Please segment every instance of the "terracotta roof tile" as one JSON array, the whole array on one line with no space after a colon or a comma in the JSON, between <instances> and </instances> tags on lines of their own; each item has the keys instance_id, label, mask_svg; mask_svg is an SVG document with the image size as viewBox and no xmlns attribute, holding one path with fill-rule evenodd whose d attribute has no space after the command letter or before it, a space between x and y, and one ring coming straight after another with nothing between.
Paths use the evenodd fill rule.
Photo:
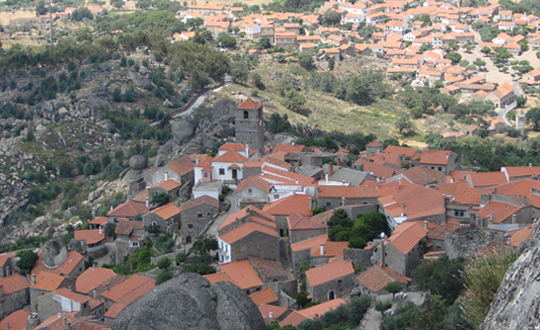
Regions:
<instances>
[{"instance_id":1,"label":"terracotta roof tile","mask_svg":"<svg viewBox=\"0 0 540 330\"><path fill-rule=\"evenodd\" d=\"M36 275L35 284L30 287L43 290L49 291L53 291L57 289L62 283L65 277L55 274L43 271Z\"/></svg>"},{"instance_id":2,"label":"terracotta roof tile","mask_svg":"<svg viewBox=\"0 0 540 330\"><path fill-rule=\"evenodd\" d=\"M383 289L387 284L395 282L406 285L411 282L411 279L405 276L397 274L395 271L390 268L376 265L377 266L373 266L363 273L357 277L358 281L372 292L376 293Z\"/></svg>"},{"instance_id":3,"label":"terracotta roof tile","mask_svg":"<svg viewBox=\"0 0 540 330\"><path fill-rule=\"evenodd\" d=\"M108 222L108 218L106 217L99 217L95 219L89 222L89 223L94 225L105 226Z\"/></svg>"},{"instance_id":4,"label":"terracotta roof tile","mask_svg":"<svg viewBox=\"0 0 540 330\"><path fill-rule=\"evenodd\" d=\"M425 150L422 154L420 158L420 164L424 164L429 165L433 164L440 165L447 165L449 161L449 157L452 155L452 151L442 150Z\"/></svg>"},{"instance_id":5,"label":"terracotta roof tile","mask_svg":"<svg viewBox=\"0 0 540 330\"><path fill-rule=\"evenodd\" d=\"M220 150L228 150L241 151L245 151L246 147L246 145L239 143L226 143L224 144L217 149Z\"/></svg>"},{"instance_id":6,"label":"terracotta roof tile","mask_svg":"<svg viewBox=\"0 0 540 330\"><path fill-rule=\"evenodd\" d=\"M342 198L344 197L348 199L361 198L374 198L378 197L377 184L371 181L365 181L359 186L318 186L317 190L318 192L317 194L318 198Z\"/></svg>"},{"instance_id":7,"label":"terracotta roof tile","mask_svg":"<svg viewBox=\"0 0 540 330\"><path fill-rule=\"evenodd\" d=\"M223 235L220 235L219 238L225 242L231 244L249 235L254 232L260 232L273 237L280 238L276 231L272 229L254 222L248 222L238 228L231 231Z\"/></svg>"},{"instance_id":8,"label":"terracotta roof tile","mask_svg":"<svg viewBox=\"0 0 540 330\"><path fill-rule=\"evenodd\" d=\"M275 152L282 151L288 153L296 153L304 151L305 145L294 144L294 145L290 143L286 144L277 143L273 150L273 152Z\"/></svg>"},{"instance_id":9,"label":"terracotta roof tile","mask_svg":"<svg viewBox=\"0 0 540 330\"><path fill-rule=\"evenodd\" d=\"M348 242L327 242L323 244L323 250L324 256L337 257L342 257L344 252L344 250L348 248ZM311 256L313 257L317 257L321 256L320 249L320 245L318 246L313 246L311 249Z\"/></svg>"},{"instance_id":10,"label":"terracotta roof tile","mask_svg":"<svg viewBox=\"0 0 540 330\"><path fill-rule=\"evenodd\" d=\"M255 270L262 276L267 278L272 277L287 277L281 261L270 260L253 257L249 257L248 259Z\"/></svg>"},{"instance_id":11,"label":"terracotta roof tile","mask_svg":"<svg viewBox=\"0 0 540 330\"><path fill-rule=\"evenodd\" d=\"M222 155L215 158L212 162L214 163L218 162L237 163L242 163L246 162L248 158L245 157L241 155L237 152L233 150L228 151Z\"/></svg>"},{"instance_id":12,"label":"terracotta roof tile","mask_svg":"<svg viewBox=\"0 0 540 330\"><path fill-rule=\"evenodd\" d=\"M444 240L446 235L462 227L463 226L470 226L470 224L452 223L448 223L444 225L440 225L432 229L428 232L427 232L426 236L431 239L442 240Z\"/></svg>"},{"instance_id":13,"label":"terracotta roof tile","mask_svg":"<svg viewBox=\"0 0 540 330\"><path fill-rule=\"evenodd\" d=\"M442 192L445 196L450 196L454 197L469 187L468 183L464 181L460 181L460 182L447 183L437 184L436 183L435 188Z\"/></svg>"},{"instance_id":14,"label":"terracotta roof tile","mask_svg":"<svg viewBox=\"0 0 540 330\"><path fill-rule=\"evenodd\" d=\"M52 269L47 268L43 263L43 259L40 255L31 273L34 274L38 274L43 271L59 275L63 275L68 276L82 260L83 256L79 253L75 251L70 251L66 260L63 264L56 268Z\"/></svg>"},{"instance_id":15,"label":"terracotta roof tile","mask_svg":"<svg viewBox=\"0 0 540 330\"><path fill-rule=\"evenodd\" d=\"M510 245L517 248L518 247L525 241L531 238L534 232L535 224L531 224L527 226L515 231L512 235L510 239Z\"/></svg>"},{"instance_id":16,"label":"terracotta roof tile","mask_svg":"<svg viewBox=\"0 0 540 330\"><path fill-rule=\"evenodd\" d=\"M402 213L407 215L407 220L417 219L431 215L444 214L446 209L443 205L443 194L439 191L433 188L429 188L414 184L410 184L401 189L397 194L383 198L379 198L379 201L391 216L397 216Z\"/></svg>"},{"instance_id":17,"label":"terracotta roof tile","mask_svg":"<svg viewBox=\"0 0 540 330\"><path fill-rule=\"evenodd\" d=\"M221 265L222 271L228 275L232 282L234 284L244 290L246 290L255 287L259 287L265 285L258 276L248 260L235 261Z\"/></svg>"},{"instance_id":18,"label":"terracotta roof tile","mask_svg":"<svg viewBox=\"0 0 540 330\"><path fill-rule=\"evenodd\" d=\"M123 203L119 205L111 211L107 212L107 216L112 217L125 217L132 218L139 214L146 213L147 209L145 202L126 201L128 202Z\"/></svg>"},{"instance_id":19,"label":"terracotta roof tile","mask_svg":"<svg viewBox=\"0 0 540 330\"><path fill-rule=\"evenodd\" d=\"M452 203L460 203L465 204L480 205L481 203L481 195L486 193L486 191L480 189L470 188L466 188L460 192L455 196L451 199Z\"/></svg>"},{"instance_id":20,"label":"terracotta roof tile","mask_svg":"<svg viewBox=\"0 0 540 330\"><path fill-rule=\"evenodd\" d=\"M216 273L204 275L202 276L205 278L212 284L218 283L220 282L227 281L233 283L233 282L229 276L225 273L221 272L220 273Z\"/></svg>"},{"instance_id":21,"label":"terracotta roof tile","mask_svg":"<svg viewBox=\"0 0 540 330\"><path fill-rule=\"evenodd\" d=\"M104 240L105 238L104 230L102 229L90 229L88 230L77 230L74 232L75 238L75 240L80 241L85 241L85 245L95 244Z\"/></svg>"},{"instance_id":22,"label":"terracotta roof tile","mask_svg":"<svg viewBox=\"0 0 540 330\"><path fill-rule=\"evenodd\" d=\"M296 243L291 245L291 250L294 252L309 249L311 250L314 247L320 247L321 242L322 244L327 243L328 239L327 235L321 235L323 236L316 237L311 239Z\"/></svg>"},{"instance_id":23,"label":"terracotta roof tile","mask_svg":"<svg viewBox=\"0 0 540 330\"><path fill-rule=\"evenodd\" d=\"M412 248L418 244L421 239L426 237L428 231L424 227L424 221L408 221L401 224L393 231L392 235L388 238L388 242L402 253L405 254L409 253ZM428 223L429 229L433 228L436 224Z\"/></svg>"},{"instance_id":24,"label":"terracotta roof tile","mask_svg":"<svg viewBox=\"0 0 540 330\"><path fill-rule=\"evenodd\" d=\"M483 207L476 215L476 217L485 219L491 216L492 211L493 213L493 218L489 220L493 223L497 224L507 219L517 212L523 208L509 204L500 202L495 202L491 201Z\"/></svg>"},{"instance_id":25,"label":"terracotta roof tile","mask_svg":"<svg viewBox=\"0 0 540 330\"><path fill-rule=\"evenodd\" d=\"M506 166L508 167L504 167L505 172L508 173L509 178L515 178L533 176L540 175L540 166Z\"/></svg>"},{"instance_id":26,"label":"terracotta roof tile","mask_svg":"<svg viewBox=\"0 0 540 330\"><path fill-rule=\"evenodd\" d=\"M307 319L310 319L307 316L295 310L293 310L293 312L286 317L283 321L279 322L280 327L283 327L287 325L297 326L298 324Z\"/></svg>"},{"instance_id":27,"label":"terracotta roof tile","mask_svg":"<svg viewBox=\"0 0 540 330\"><path fill-rule=\"evenodd\" d=\"M259 305L274 303L278 301L273 291L270 287L269 287L264 290L256 292L250 295L250 297L258 307Z\"/></svg>"},{"instance_id":28,"label":"terracotta roof tile","mask_svg":"<svg viewBox=\"0 0 540 330\"><path fill-rule=\"evenodd\" d=\"M354 162L357 163L363 164L363 171L373 173L374 176L378 178L389 178L403 171L397 170L393 168L365 160L361 158L359 158Z\"/></svg>"},{"instance_id":29,"label":"terracotta roof tile","mask_svg":"<svg viewBox=\"0 0 540 330\"><path fill-rule=\"evenodd\" d=\"M219 208L219 201L216 199L212 197L205 195L202 196L192 200L182 203L179 209L180 213L184 212L196 207L203 205L203 204L207 204L215 208ZM242 182L244 181L243 179Z\"/></svg>"},{"instance_id":30,"label":"terracotta roof tile","mask_svg":"<svg viewBox=\"0 0 540 330\"><path fill-rule=\"evenodd\" d=\"M167 220L179 214L180 212L179 208L172 204L173 203L168 203L151 211L151 213L153 213L165 220Z\"/></svg>"},{"instance_id":31,"label":"terracotta roof tile","mask_svg":"<svg viewBox=\"0 0 540 330\"><path fill-rule=\"evenodd\" d=\"M317 214L310 218L310 221L314 223L316 223L320 225L325 225L329 220L332 216L335 210L334 208L334 210L330 210L322 213Z\"/></svg>"},{"instance_id":32,"label":"terracotta roof tile","mask_svg":"<svg viewBox=\"0 0 540 330\"><path fill-rule=\"evenodd\" d=\"M296 212L291 215L287 217L288 227L289 225L289 230L295 230L312 229L325 228L324 223L325 222L321 223L314 221L313 221L308 217L304 215L303 216L300 212Z\"/></svg>"},{"instance_id":33,"label":"terracotta roof tile","mask_svg":"<svg viewBox=\"0 0 540 330\"><path fill-rule=\"evenodd\" d=\"M229 214L219 227L218 230L219 231L234 223L237 219L239 220L249 216L251 217L252 212L264 218L275 220L274 216L267 213L261 210L254 206L250 206L245 208L231 214Z\"/></svg>"},{"instance_id":34,"label":"terracotta roof tile","mask_svg":"<svg viewBox=\"0 0 540 330\"><path fill-rule=\"evenodd\" d=\"M188 173L192 172L194 169L194 165L188 158L184 157L180 157L180 158L171 162L165 165L167 166L172 170L178 174L178 175L183 176Z\"/></svg>"},{"instance_id":35,"label":"terracotta roof tile","mask_svg":"<svg viewBox=\"0 0 540 330\"><path fill-rule=\"evenodd\" d=\"M265 180L259 175L244 179L243 179L238 185L234 193L237 193L249 188L255 187L265 192L270 192L270 190L272 186L272 184Z\"/></svg>"},{"instance_id":36,"label":"terracotta roof tile","mask_svg":"<svg viewBox=\"0 0 540 330\"><path fill-rule=\"evenodd\" d=\"M249 98L248 98L237 107L239 109L256 109L260 107L261 105L261 104L256 102Z\"/></svg>"},{"instance_id":37,"label":"terracotta roof tile","mask_svg":"<svg viewBox=\"0 0 540 330\"><path fill-rule=\"evenodd\" d=\"M76 291L83 294L87 294L101 285L118 276L111 269L103 268L96 268L90 267L77 278L76 285Z\"/></svg>"},{"instance_id":38,"label":"terracotta roof tile","mask_svg":"<svg viewBox=\"0 0 540 330\"><path fill-rule=\"evenodd\" d=\"M0 330L8 329L6 326L6 323L9 323L9 329L15 330L26 330L27 328L26 326L27 320L30 314L28 311L20 309L10 314L6 317L0 321Z\"/></svg>"},{"instance_id":39,"label":"terracotta roof tile","mask_svg":"<svg viewBox=\"0 0 540 330\"><path fill-rule=\"evenodd\" d=\"M354 273L354 269L351 262L341 261L330 263L319 267L311 269L305 272L311 287L313 287L325 283L329 281L349 275Z\"/></svg>"},{"instance_id":40,"label":"terracotta roof tile","mask_svg":"<svg viewBox=\"0 0 540 330\"><path fill-rule=\"evenodd\" d=\"M135 274L125 281L113 287L108 291L102 293L101 296L105 298L109 299L115 302L124 304L127 306L148 291L155 287L155 280L153 279L141 276L142 275Z\"/></svg>"},{"instance_id":41,"label":"terracotta roof tile","mask_svg":"<svg viewBox=\"0 0 540 330\"><path fill-rule=\"evenodd\" d=\"M271 305L265 304L260 304L262 305L258 305L259 313L260 311L261 315L265 321L266 322L270 323L271 321L279 318L287 312L288 308ZM271 320L269 320L269 318L271 312L273 314Z\"/></svg>"},{"instance_id":42,"label":"terracotta roof tile","mask_svg":"<svg viewBox=\"0 0 540 330\"><path fill-rule=\"evenodd\" d=\"M132 200L132 201L137 202L144 203L146 202L146 198L149 198L149 193L148 189L144 188L146 189L141 190Z\"/></svg>"},{"instance_id":43,"label":"terracotta roof tile","mask_svg":"<svg viewBox=\"0 0 540 330\"><path fill-rule=\"evenodd\" d=\"M403 154L407 157L411 157L414 161L414 159L419 158L419 156L422 152L416 149L404 147L395 146L389 145L384 149L384 153L403 155Z\"/></svg>"},{"instance_id":44,"label":"terracotta roof tile","mask_svg":"<svg viewBox=\"0 0 540 330\"><path fill-rule=\"evenodd\" d=\"M425 167L421 166L417 166L403 172L402 175L406 177L410 182L420 185L424 185L442 182L444 181L444 173Z\"/></svg>"},{"instance_id":45,"label":"terracotta roof tile","mask_svg":"<svg viewBox=\"0 0 540 330\"><path fill-rule=\"evenodd\" d=\"M506 175L502 172L481 172L477 173L472 173L468 175L474 188L479 188L498 185L499 184L507 183Z\"/></svg>"},{"instance_id":46,"label":"terracotta roof tile","mask_svg":"<svg viewBox=\"0 0 540 330\"><path fill-rule=\"evenodd\" d=\"M275 216L282 215L287 216L293 214L291 213L299 212L305 215L313 215L309 206L309 200L312 199L311 195L297 194L299 195L291 195L280 199L270 204L263 207L263 211Z\"/></svg>"},{"instance_id":47,"label":"terracotta roof tile","mask_svg":"<svg viewBox=\"0 0 540 330\"><path fill-rule=\"evenodd\" d=\"M112 318L114 319L126 306L125 304L119 303L114 303L108 310L104 315L105 317Z\"/></svg>"},{"instance_id":48,"label":"terracotta roof tile","mask_svg":"<svg viewBox=\"0 0 540 330\"><path fill-rule=\"evenodd\" d=\"M169 180L163 181L161 182L152 186L151 188L158 187L159 187L167 191L170 191L177 188L181 187L181 183L177 182L178 181L171 179L167 179Z\"/></svg>"},{"instance_id":49,"label":"terracotta roof tile","mask_svg":"<svg viewBox=\"0 0 540 330\"><path fill-rule=\"evenodd\" d=\"M384 145L380 142L376 141L373 141L367 144L367 146L369 146L378 147Z\"/></svg>"},{"instance_id":50,"label":"terracotta roof tile","mask_svg":"<svg viewBox=\"0 0 540 330\"><path fill-rule=\"evenodd\" d=\"M131 235L134 229L144 229L144 225L142 221L120 221L116 226L115 230L115 234L120 235Z\"/></svg>"}]
</instances>

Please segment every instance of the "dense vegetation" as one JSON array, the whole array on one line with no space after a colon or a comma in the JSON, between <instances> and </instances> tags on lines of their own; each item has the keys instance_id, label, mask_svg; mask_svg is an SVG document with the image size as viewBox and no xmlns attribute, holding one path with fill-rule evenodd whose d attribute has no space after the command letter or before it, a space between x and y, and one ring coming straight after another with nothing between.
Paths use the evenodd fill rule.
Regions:
<instances>
[{"instance_id":1,"label":"dense vegetation","mask_svg":"<svg viewBox=\"0 0 540 330\"><path fill-rule=\"evenodd\" d=\"M386 219L383 214L374 211L361 214L359 214L355 222L351 221L344 209L337 209L327 223L329 227L328 236L331 241L344 241L349 242L349 248L364 248L368 242L379 237L381 233L390 234L390 230Z\"/></svg>"}]
</instances>

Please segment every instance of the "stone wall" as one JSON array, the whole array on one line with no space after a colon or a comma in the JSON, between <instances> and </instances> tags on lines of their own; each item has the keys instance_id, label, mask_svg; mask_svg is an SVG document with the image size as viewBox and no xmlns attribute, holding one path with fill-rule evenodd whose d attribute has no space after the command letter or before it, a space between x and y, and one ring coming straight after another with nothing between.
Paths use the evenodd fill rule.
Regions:
<instances>
[{"instance_id":1,"label":"stone wall","mask_svg":"<svg viewBox=\"0 0 540 330\"><path fill-rule=\"evenodd\" d=\"M306 261L310 262L310 253L311 249L308 249L310 248L298 251L291 251L292 261L292 266L295 276L295 277L299 278L302 272L300 270L301 266L304 261Z\"/></svg>"},{"instance_id":2,"label":"stone wall","mask_svg":"<svg viewBox=\"0 0 540 330\"><path fill-rule=\"evenodd\" d=\"M359 215L365 213L375 211L373 212L378 212L379 208L379 205L375 203L370 203L366 204L362 204L353 206L347 206L343 208L346 212L349 218L355 221ZM354 205L347 200L346 200L346 205Z\"/></svg>"},{"instance_id":3,"label":"stone wall","mask_svg":"<svg viewBox=\"0 0 540 330\"><path fill-rule=\"evenodd\" d=\"M344 250L344 254L343 256L345 261L352 261L353 265L354 268L358 267L367 266L371 265L371 261L372 251L371 249L346 249Z\"/></svg>"},{"instance_id":4,"label":"stone wall","mask_svg":"<svg viewBox=\"0 0 540 330\"><path fill-rule=\"evenodd\" d=\"M245 259L251 256L264 259L279 260L280 256L280 239L257 231L231 244L231 261L237 261Z\"/></svg>"},{"instance_id":5,"label":"stone wall","mask_svg":"<svg viewBox=\"0 0 540 330\"><path fill-rule=\"evenodd\" d=\"M194 240L198 235L202 234L204 229L207 225L214 218L219 214L219 209L212 206L208 204L202 204L187 210L180 213L180 235L184 240L188 235Z\"/></svg>"},{"instance_id":6,"label":"stone wall","mask_svg":"<svg viewBox=\"0 0 540 330\"><path fill-rule=\"evenodd\" d=\"M327 210L333 209L342 206L342 199L340 198L325 198L317 197L318 199L318 205L321 206L325 206ZM345 205L351 205L364 204L366 203L378 205L378 198L374 197L372 198L354 198L346 199L345 201Z\"/></svg>"},{"instance_id":7,"label":"stone wall","mask_svg":"<svg viewBox=\"0 0 540 330\"><path fill-rule=\"evenodd\" d=\"M311 229L289 230L290 239L290 243L293 244L307 240L324 235L325 233L326 235L326 228L321 228Z\"/></svg>"},{"instance_id":8,"label":"stone wall","mask_svg":"<svg viewBox=\"0 0 540 330\"><path fill-rule=\"evenodd\" d=\"M445 239L446 251L449 258L454 259L460 256L464 256L468 254L473 254L480 251L493 241L498 241L505 242L505 232L485 228L471 227L464 227L446 235Z\"/></svg>"},{"instance_id":9,"label":"stone wall","mask_svg":"<svg viewBox=\"0 0 540 330\"><path fill-rule=\"evenodd\" d=\"M335 292L335 298L340 298L348 295L351 291L356 285L357 281L354 273L349 275L320 284L312 288L308 283L308 291L310 291L312 297L312 301L317 302L324 302L328 301L328 296L331 290ZM341 290L339 288L337 283L341 280L342 281Z\"/></svg>"}]
</instances>

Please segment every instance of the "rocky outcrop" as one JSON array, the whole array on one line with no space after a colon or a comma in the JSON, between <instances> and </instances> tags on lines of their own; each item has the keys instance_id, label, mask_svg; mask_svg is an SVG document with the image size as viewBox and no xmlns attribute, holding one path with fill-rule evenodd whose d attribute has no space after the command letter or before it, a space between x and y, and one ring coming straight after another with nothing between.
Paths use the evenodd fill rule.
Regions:
<instances>
[{"instance_id":1,"label":"rocky outcrop","mask_svg":"<svg viewBox=\"0 0 540 330\"><path fill-rule=\"evenodd\" d=\"M520 257L516 260L508 270L503 279L491 305L487 316L480 329L483 330L503 330L540 329L540 226L536 226L535 232L529 242L530 249L522 252Z\"/></svg>"},{"instance_id":2,"label":"rocky outcrop","mask_svg":"<svg viewBox=\"0 0 540 330\"><path fill-rule=\"evenodd\" d=\"M186 142L187 139L193 135L193 129L194 129L192 124L186 120L180 120L173 122L171 125L171 131L175 141L179 145L185 142Z\"/></svg>"},{"instance_id":3,"label":"rocky outcrop","mask_svg":"<svg viewBox=\"0 0 540 330\"><path fill-rule=\"evenodd\" d=\"M239 288L228 282L221 282L212 285L200 275L189 273L185 273L162 284L150 291L120 312L113 324L112 330L160 330L179 329L202 330L265 330L265 325L260 313L252 300Z\"/></svg>"},{"instance_id":4,"label":"rocky outcrop","mask_svg":"<svg viewBox=\"0 0 540 330\"><path fill-rule=\"evenodd\" d=\"M132 169L137 170L143 169L147 167L148 161L147 157L143 155L133 155L129 160L129 165Z\"/></svg>"},{"instance_id":5,"label":"rocky outcrop","mask_svg":"<svg viewBox=\"0 0 540 330\"><path fill-rule=\"evenodd\" d=\"M505 235L503 232L485 228L471 227L464 227L446 235L445 240L447 255L452 259L456 258L459 256L471 255L482 250L492 242L496 241L505 242Z\"/></svg>"}]
</instances>

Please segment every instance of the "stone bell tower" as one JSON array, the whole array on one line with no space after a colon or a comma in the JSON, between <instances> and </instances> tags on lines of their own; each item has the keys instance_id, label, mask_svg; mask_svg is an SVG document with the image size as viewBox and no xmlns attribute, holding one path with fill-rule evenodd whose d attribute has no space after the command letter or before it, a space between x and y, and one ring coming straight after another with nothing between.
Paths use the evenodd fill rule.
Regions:
<instances>
[{"instance_id":1,"label":"stone bell tower","mask_svg":"<svg viewBox=\"0 0 540 330\"><path fill-rule=\"evenodd\" d=\"M256 102L249 98L236 108L235 123L235 135L237 143L248 144L251 149L257 149L260 155L264 154L264 132L263 109L262 104Z\"/></svg>"}]
</instances>

